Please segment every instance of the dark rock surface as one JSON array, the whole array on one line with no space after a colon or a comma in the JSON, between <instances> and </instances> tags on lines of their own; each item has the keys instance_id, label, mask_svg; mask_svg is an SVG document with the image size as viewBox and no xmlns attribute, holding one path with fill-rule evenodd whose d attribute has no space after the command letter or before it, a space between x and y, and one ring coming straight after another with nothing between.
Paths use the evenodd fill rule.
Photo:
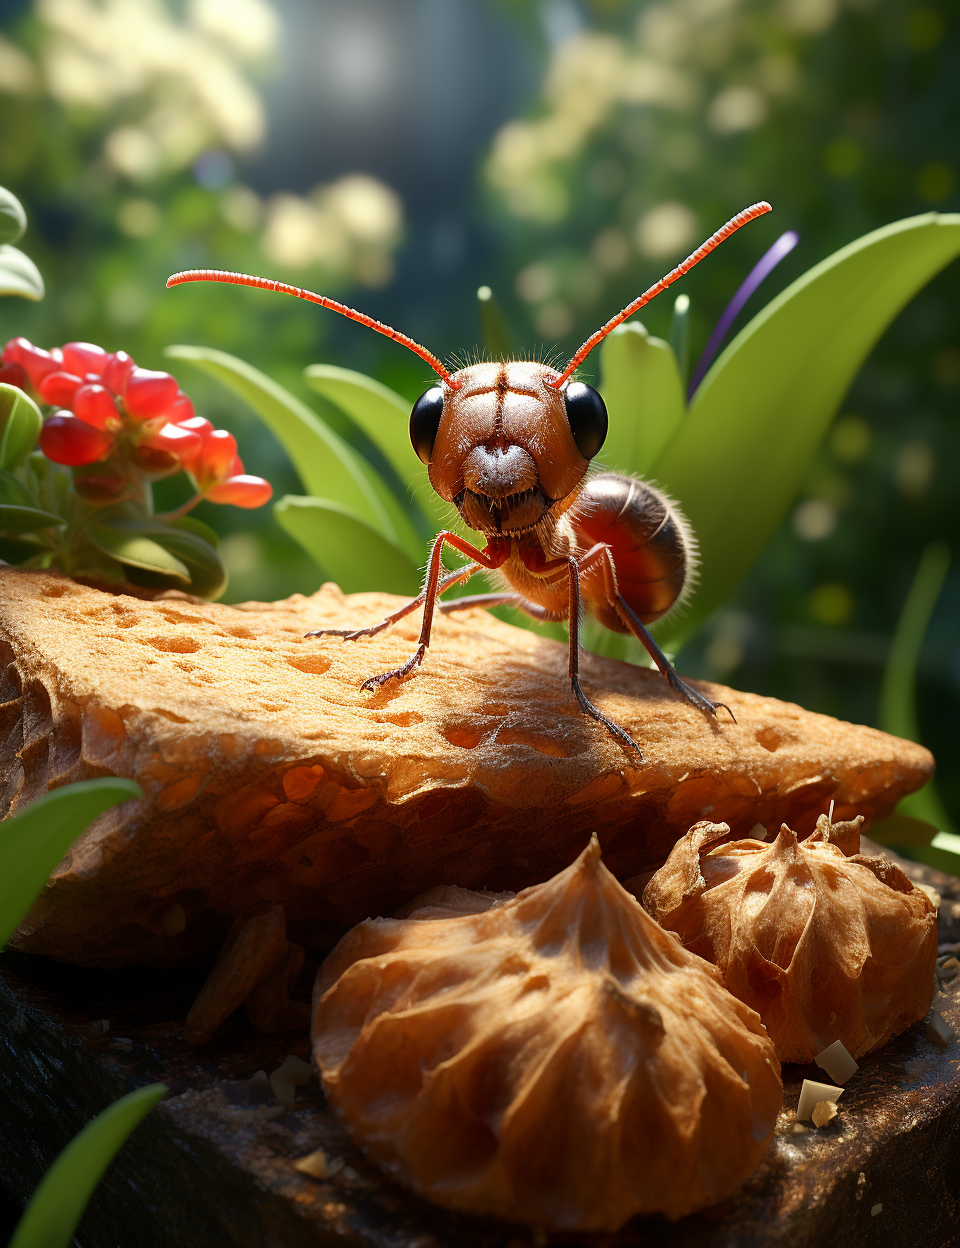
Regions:
<instances>
[{"instance_id":1,"label":"dark rock surface","mask_svg":"<svg viewBox=\"0 0 960 1248\"><path fill-rule=\"evenodd\" d=\"M0 1123L0 1186L21 1204L66 1140L112 1100L137 1086L160 1079L171 1088L167 1098L138 1128L106 1176L80 1226L81 1248L302 1248L336 1244L348 1248L529 1248L546 1243L611 1248L751 1248L757 1246L870 1248L904 1244L933 1248L957 1244L960 1225L960 1043L941 1049L927 1039L922 1021L862 1062L839 1102L839 1115L821 1131L794 1120L801 1079L824 1077L818 1068L785 1067L785 1105L774 1140L757 1170L738 1195L726 1204L672 1225L661 1219L635 1220L616 1236L538 1236L527 1229L441 1213L384 1179L340 1130L315 1081L298 1091L293 1109L281 1109L256 1071L277 1069L287 1053L308 1057L307 1034L260 1037L238 1013L204 1049L189 1049L180 1038L182 1021L203 977L184 971L80 969L12 952L0 957ZM960 882L925 867L905 863L911 877L941 890L941 947L960 941ZM337 1173L322 1181L297 1172L292 1161L322 1147ZM946 984L933 1005L960 1034L959 979ZM96 1019L111 1023L106 1034L97 1034Z\"/></svg>"}]
</instances>

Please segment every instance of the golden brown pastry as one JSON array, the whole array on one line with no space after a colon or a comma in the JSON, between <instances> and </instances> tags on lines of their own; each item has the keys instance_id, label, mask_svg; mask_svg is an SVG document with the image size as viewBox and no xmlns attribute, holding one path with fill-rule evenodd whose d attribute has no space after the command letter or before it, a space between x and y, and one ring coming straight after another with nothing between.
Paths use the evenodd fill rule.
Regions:
<instances>
[{"instance_id":1,"label":"golden brown pastry","mask_svg":"<svg viewBox=\"0 0 960 1248\"><path fill-rule=\"evenodd\" d=\"M314 998L313 1051L328 1097L353 1137L390 1173L439 1205L565 1230L615 1230L634 1214L662 1212L673 1219L728 1197L756 1166L774 1129L782 1095L778 1061L758 1017L724 990L718 973L658 927L602 864L596 838L575 863L549 881L502 902L474 893L476 914L363 922L344 938L322 966ZM450 897L421 913L433 916L450 909Z\"/></svg>"},{"instance_id":2,"label":"golden brown pastry","mask_svg":"<svg viewBox=\"0 0 960 1248\"><path fill-rule=\"evenodd\" d=\"M643 906L662 926L678 933L685 947L719 966L730 992L759 1012L783 1062L808 1062L838 1039L854 1058L869 1053L922 1017L930 1006L937 946L936 913L926 895L886 856L869 857L859 854L859 819L833 824L822 815L812 836L801 843L785 824L774 843L748 839L718 844L730 833L727 824L698 823L690 829L643 891Z\"/></svg>"}]
</instances>

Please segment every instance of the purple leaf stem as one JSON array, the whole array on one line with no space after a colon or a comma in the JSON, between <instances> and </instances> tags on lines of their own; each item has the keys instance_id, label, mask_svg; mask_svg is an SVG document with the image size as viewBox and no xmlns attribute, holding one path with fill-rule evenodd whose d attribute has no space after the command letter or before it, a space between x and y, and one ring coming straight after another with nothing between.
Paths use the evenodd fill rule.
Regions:
<instances>
[{"instance_id":1,"label":"purple leaf stem","mask_svg":"<svg viewBox=\"0 0 960 1248\"><path fill-rule=\"evenodd\" d=\"M756 264L739 288L720 318L700 358L688 388L687 399L691 399L718 352L735 319L753 293L780 262L798 244L799 236L795 231L790 230L781 235Z\"/></svg>"}]
</instances>

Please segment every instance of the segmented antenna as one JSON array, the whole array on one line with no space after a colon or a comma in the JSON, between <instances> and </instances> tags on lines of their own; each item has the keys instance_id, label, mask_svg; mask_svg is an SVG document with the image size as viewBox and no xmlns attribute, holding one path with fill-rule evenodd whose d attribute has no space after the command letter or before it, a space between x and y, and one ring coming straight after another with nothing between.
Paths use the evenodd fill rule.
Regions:
<instances>
[{"instance_id":1,"label":"segmented antenna","mask_svg":"<svg viewBox=\"0 0 960 1248\"><path fill-rule=\"evenodd\" d=\"M587 339L577 351L559 377L546 383L555 388L560 388L595 347L614 329L674 282L684 275L703 259L723 241L753 219L772 211L771 205L764 200L740 212L717 231L678 266L628 305Z\"/></svg>"},{"instance_id":2,"label":"segmented antenna","mask_svg":"<svg viewBox=\"0 0 960 1248\"><path fill-rule=\"evenodd\" d=\"M430 366L452 390L460 389L461 383L454 380L439 358L408 336L369 316L328 297L276 280L241 273L207 269L178 272L167 279L167 288L193 282L210 281L275 291L296 297L339 313L399 343L414 352Z\"/></svg>"}]
</instances>

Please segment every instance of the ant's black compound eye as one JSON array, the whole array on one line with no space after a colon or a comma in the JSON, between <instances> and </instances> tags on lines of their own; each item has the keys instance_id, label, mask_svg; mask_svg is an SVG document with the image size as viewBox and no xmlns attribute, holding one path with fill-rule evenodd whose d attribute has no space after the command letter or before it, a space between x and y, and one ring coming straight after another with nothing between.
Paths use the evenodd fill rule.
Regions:
<instances>
[{"instance_id":1,"label":"ant's black compound eye","mask_svg":"<svg viewBox=\"0 0 960 1248\"><path fill-rule=\"evenodd\" d=\"M433 386L418 398L413 407L409 424L411 442L422 463L429 464L443 410L444 397L442 386Z\"/></svg>"},{"instance_id":2,"label":"ant's black compound eye","mask_svg":"<svg viewBox=\"0 0 960 1248\"><path fill-rule=\"evenodd\" d=\"M582 456L589 461L600 451L606 437L608 426L608 415L603 399L597 391L585 383L574 381L568 384L563 391L567 417L574 440Z\"/></svg>"}]
</instances>

